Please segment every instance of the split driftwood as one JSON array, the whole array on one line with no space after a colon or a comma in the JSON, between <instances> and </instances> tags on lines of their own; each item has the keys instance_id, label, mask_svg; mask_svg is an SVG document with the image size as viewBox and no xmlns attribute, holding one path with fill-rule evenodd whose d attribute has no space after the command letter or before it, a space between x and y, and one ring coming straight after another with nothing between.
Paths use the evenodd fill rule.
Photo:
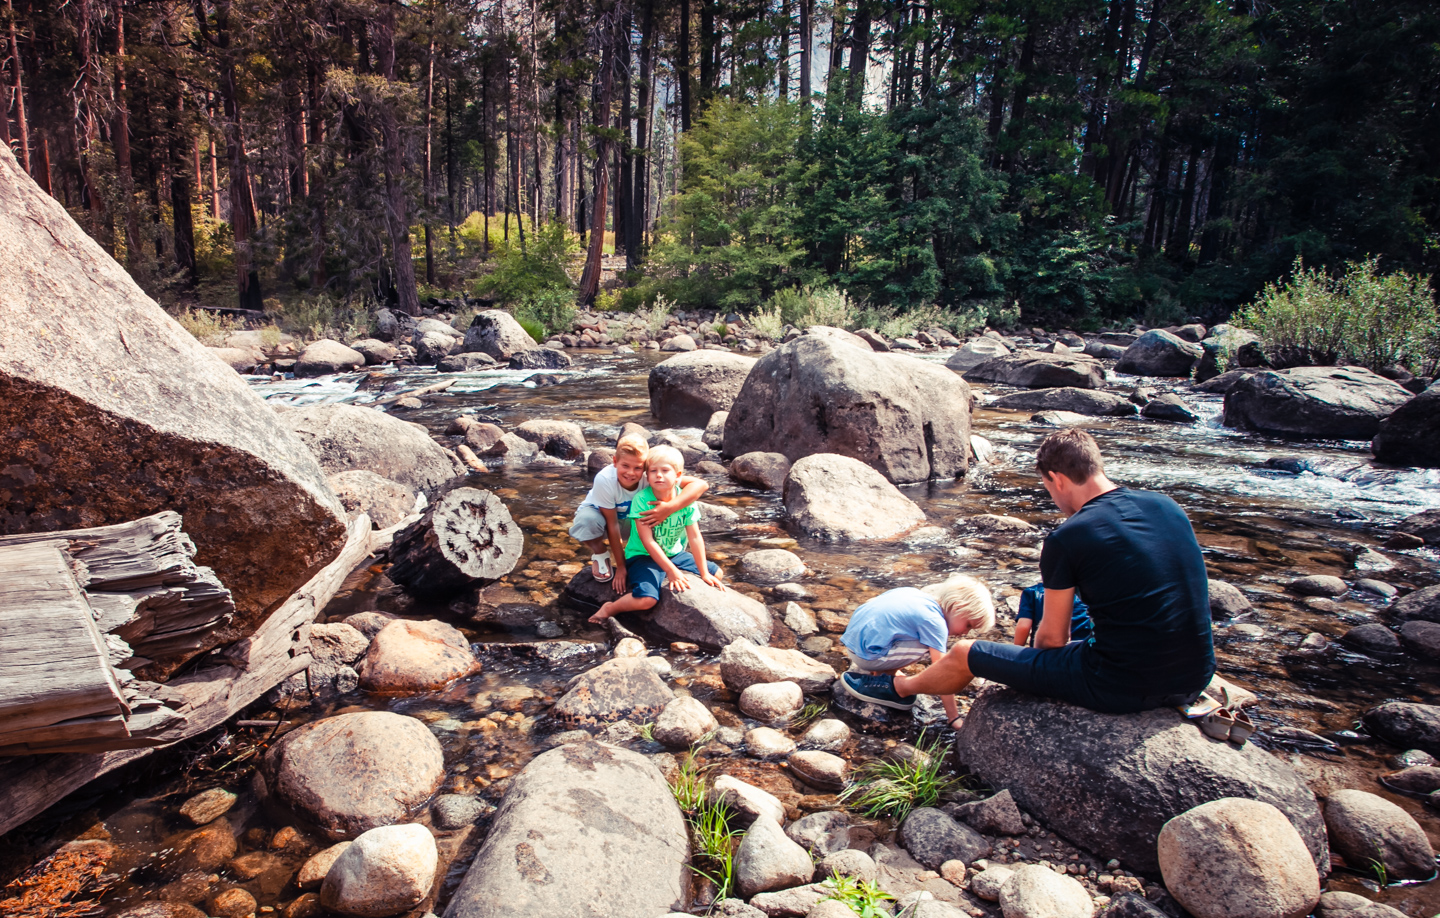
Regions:
<instances>
[{"instance_id":1,"label":"split driftwood","mask_svg":"<svg viewBox=\"0 0 1440 918\"><path fill-rule=\"evenodd\" d=\"M196 671L154 689L179 700L174 702L184 721L157 732L158 739L167 744L196 736L221 724L289 676L310 666L308 647L310 625L350 573L374 553L388 546L396 530L373 531L368 517L362 514L350 523L348 539L340 555L275 610L251 636L208 658ZM154 747L85 754L62 754L0 758L0 835L23 823L84 784L155 751Z\"/></svg>"}]
</instances>

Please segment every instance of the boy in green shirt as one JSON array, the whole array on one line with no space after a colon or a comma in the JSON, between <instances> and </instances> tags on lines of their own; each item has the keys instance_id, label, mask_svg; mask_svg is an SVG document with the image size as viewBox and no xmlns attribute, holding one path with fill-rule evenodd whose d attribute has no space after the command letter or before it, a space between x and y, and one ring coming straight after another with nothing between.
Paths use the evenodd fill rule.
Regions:
<instances>
[{"instance_id":1,"label":"boy in green shirt","mask_svg":"<svg viewBox=\"0 0 1440 918\"><path fill-rule=\"evenodd\" d=\"M661 445L650 450L646 459L646 486L632 500L628 515L632 522L630 535L625 548L627 578L631 592L603 605L589 621L596 624L617 613L649 610L659 601L662 584L679 593L691 587L687 574L697 574L705 584L721 589L718 565L706 561L703 538L698 528L698 509L692 505L684 507L653 527L641 522L642 515L658 502L669 501L684 470L684 460L678 450Z\"/></svg>"}]
</instances>

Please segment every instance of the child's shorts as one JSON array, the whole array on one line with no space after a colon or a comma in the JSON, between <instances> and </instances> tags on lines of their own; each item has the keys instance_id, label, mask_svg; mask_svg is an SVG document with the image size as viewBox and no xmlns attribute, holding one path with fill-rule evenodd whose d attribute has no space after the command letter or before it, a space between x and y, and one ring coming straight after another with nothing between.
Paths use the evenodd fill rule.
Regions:
<instances>
[{"instance_id":1,"label":"child's shorts","mask_svg":"<svg viewBox=\"0 0 1440 918\"><path fill-rule=\"evenodd\" d=\"M604 515L597 507L583 502L577 509L572 525L569 530L569 535L578 541L584 542L607 538L607 527ZM628 536L630 524L628 518L620 517L618 521L622 538Z\"/></svg>"},{"instance_id":2,"label":"child's shorts","mask_svg":"<svg viewBox=\"0 0 1440 918\"><path fill-rule=\"evenodd\" d=\"M930 649L916 640L903 640L892 644L886 654L876 659L867 659L860 657L842 644L842 650L852 662L851 670L866 673L887 672L905 667L914 663L930 660Z\"/></svg>"},{"instance_id":3,"label":"child's shorts","mask_svg":"<svg viewBox=\"0 0 1440 918\"><path fill-rule=\"evenodd\" d=\"M666 577L666 571L647 554L626 559L627 571L627 581L630 585L632 594L638 598L650 598L658 600ZM672 564L684 572L699 576L692 553L688 549L669 557ZM719 572L719 566L713 562L707 562L710 573L715 574Z\"/></svg>"}]
</instances>

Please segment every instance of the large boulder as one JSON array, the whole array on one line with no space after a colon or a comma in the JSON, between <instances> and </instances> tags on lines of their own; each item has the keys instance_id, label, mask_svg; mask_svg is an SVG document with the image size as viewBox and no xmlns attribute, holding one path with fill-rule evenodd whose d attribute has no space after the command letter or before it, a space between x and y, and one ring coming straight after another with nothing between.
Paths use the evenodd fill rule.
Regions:
<instances>
[{"instance_id":1,"label":"large boulder","mask_svg":"<svg viewBox=\"0 0 1440 918\"><path fill-rule=\"evenodd\" d=\"M462 337L457 337L451 328L448 333L432 328L417 327L411 341L416 353L415 359L417 364L430 365L437 364L462 345ZM428 319L422 322L421 327L427 322L439 325L444 325Z\"/></svg>"},{"instance_id":2,"label":"large boulder","mask_svg":"<svg viewBox=\"0 0 1440 918\"><path fill-rule=\"evenodd\" d=\"M1283 812L1269 804L1251 799L1223 798L1202 804L1174 817L1164 825L1157 843L1159 865L1168 890L1185 909L1198 918L1305 918L1320 900L1320 879L1306 844Z\"/></svg>"},{"instance_id":3,"label":"large boulder","mask_svg":"<svg viewBox=\"0 0 1440 918\"><path fill-rule=\"evenodd\" d=\"M255 373L265 361L264 355L257 349L225 347L209 347L210 353L224 362L237 372L243 374Z\"/></svg>"},{"instance_id":4,"label":"large boulder","mask_svg":"<svg viewBox=\"0 0 1440 918\"><path fill-rule=\"evenodd\" d=\"M1397 530L1418 537L1428 544L1440 544L1440 509L1433 509L1420 512L1407 517L1396 526Z\"/></svg>"},{"instance_id":5,"label":"large boulder","mask_svg":"<svg viewBox=\"0 0 1440 918\"><path fill-rule=\"evenodd\" d=\"M1241 380L1226 393L1222 421L1225 426L1284 436L1311 438L1369 440L1375 437L1382 421L1411 398L1411 394L1398 384L1360 367L1301 367L1287 370L1258 372Z\"/></svg>"},{"instance_id":6,"label":"large boulder","mask_svg":"<svg viewBox=\"0 0 1440 918\"><path fill-rule=\"evenodd\" d=\"M365 470L419 490L433 488L465 472L464 466L452 453L433 441L424 426L400 420L376 410L344 404L318 404L283 411L279 416L282 424L297 435L314 454L328 475L355 469Z\"/></svg>"},{"instance_id":7,"label":"large boulder","mask_svg":"<svg viewBox=\"0 0 1440 918\"><path fill-rule=\"evenodd\" d=\"M70 216L62 205L35 185L7 149L0 151L0 343L0 423L5 445L0 487L0 535L119 524L166 510L179 512L198 550L197 563L211 567L233 594L239 615L225 638L252 632L266 614L338 553L345 535L345 514L312 455L235 372L170 318Z\"/></svg>"},{"instance_id":8,"label":"large boulder","mask_svg":"<svg viewBox=\"0 0 1440 918\"><path fill-rule=\"evenodd\" d=\"M564 745L535 757L514 780L491 824L488 834L443 918L535 918L539 916L590 916L594 918L631 918L662 915L683 909L690 884L689 841L683 817L663 776L649 760L634 752L591 741Z\"/></svg>"},{"instance_id":9,"label":"large boulder","mask_svg":"<svg viewBox=\"0 0 1440 918\"><path fill-rule=\"evenodd\" d=\"M539 346L509 312L493 309L480 312L473 318L470 326L465 333L462 346L464 351L486 353L498 361L508 362L513 356Z\"/></svg>"},{"instance_id":10,"label":"large boulder","mask_svg":"<svg viewBox=\"0 0 1440 918\"><path fill-rule=\"evenodd\" d=\"M1046 411L1053 410L1068 411L1084 415L1124 417L1135 416L1138 412L1138 407L1128 399L1115 393L1072 387L1059 387L1014 393L997 399L990 407L1011 410Z\"/></svg>"},{"instance_id":11,"label":"large boulder","mask_svg":"<svg viewBox=\"0 0 1440 918\"><path fill-rule=\"evenodd\" d=\"M675 696L646 661L638 657L620 657L606 661L579 675L553 708L553 717L569 727L596 728L623 720L631 720L638 723L654 722Z\"/></svg>"},{"instance_id":12,"label":"large boulder","mask_svg":"<svg viewBox=\"0 0 1440 918\"><path fill-rule=\"evenodd\" d=\"M338 497L345 509L352 517L362 513L367 514L375 528L388 528L401 522L415 510L418 496L414 488L362 469L353 469L328 476L327 482Z\"/></svg>"},{"instance_id":13,"label":"large boulder","mask_svg":"<svg viewBox=\"0 0 1440 918\"><path fill-rule=\"evenodd\" d=\"M421 720L386 711L368 711L340 715L302 725L285 735L268 753L261 768L267 792L319 827L331 840L351 839L372 828L403 822L438 790L445 777L442 747Z\"/></svg>"},{"instance_id":14,"label":"large boulder","mask_svg":"<svg viewBox=\"0 0 1440 918\"><path fill-rule=\"evenodd\" d=\"M1159 868L1155 846L1161 827L1173 817L1203 803L1226 797L1250 798L1277 806L1294 823L1319 870L1329 872L1329 857L1323 820L1313 793L1290 767L1252 744L1239 747L1211 739L1169 707L1129 715L1108 715L1003 688L986 691L973 704L956 739L960 759L995 788L1009 789L1019 806L1079 846L1121 859L1129 869L1152 872Z\"/></svg>"},{"instance_id":15,"label":"large boulder","mask_svg":"<svg viewBox=\"0 0 1440 918\"><path fill-rule=\"evenodd\" d=\"M1005 356L1011 353L1011 347L997 339L984 336L970 340L962 345L946 362L945 367L962 374L991 359Z\"/></svg>"},{"instance_id":16,"label":"large boulder","mask_svg":"<svg viewBox=\"0 0 1440 918\"><path fill-rule=\"evenodd\" d=\"M416 621L395 619L376 634L358 668L361 687L380 694L409 694L440 689L454 681L480 671L481 665L474 655L464 635L451 625L438 621Z\"/></svg>"},{"instance_id":17,"label":"large boulder","mask_svg":"<svg viewBox=\"0 0 1440 918\"><path fill-rule=\"evenodd\" d=\"M583 456L587 447L582 427L572 422L556 420L531 420L522 423L515 430L516 435L536 445L539 450L561 459L572 461Z\"/></svg>"},{"instance_id":18,"label":"large boulder","mask_svg":"<svg viewBox=\"0 0 1440 918\"><path fill-rule=\"evenodd\" d=\"M420 824L382 826L366 831L346 847L336 858L324 877L319 899L326 909L359 918L386 918L406 912L421 902L430 893L438 866L438 849L430 830Z\"/></svg>"},{"instance_id":19,"label":"large boulder","mask_svg":"<svg viewBox=\"0 0 1440 918\"><path fill-rule=\"evenodd\" d=\"M328 339L320 339L306 346L297 357L294 369L296 377L310 377L349 372L365 365L366 361L364 355L338 342Z\"/></svg>"},{"instance_id":20,"label":"large boulder","mask_svg":"<svg viewBox=\"0 0 1440 918\"><path fill-rule=\"evenodd\" d=\"M1395 465L1429 467L1440 467L1440 387L1432 385L1426 390L1407 401L1381 422L1372 441L1372 451L1379 461Z\"/></svg>"},{"instance_id":21,"label":"large boulder","mask_svg":"<svg viewBox=\"0 0 1440 918\"><path fill-rule=\"evenodd\" d=\"M782 453L793 461L822 452L852 457L875 468L890 481L903 483L962 476L968 468L971 394L966 383L953 373L921 359L895 354L880 354L830 338L806 334L760 358L747 377L726 420L723 452L732 457L755 451Z\"/></svg>"},{"instance_id":22,"label":"large boulder","mask_svg":"<svg viewBox=\"0 0 1440 918\"><path fill-rule=\"evenodd\" d=\"M1116 366L1117 372L1143 376L1178 377L1188 377L1203 354L1201 347L1163 330L1155 329L1144 333L1132 344L1127 347Z\"/></svg>"},{"instance_id":23,"label":"large boulder","mask_svg":"<svg viewBox=\"0 0 1440 918\"><path fill-rule=\"evenodd\" d=\"M698 577L690 576L691 588L683 592L662 590L661 599L653 609L633 616L635 626L664 642L682 641L699 644L716 652L736 640L746 640L758 644L769 644L774 620L764 604L732 589L719 590L702 583ZM586 569L575 575L562 591L562 600L578 609L593 612L616 596L610 583L599 583L594 580L587 565ZM632 615L626 614L625 621L630 621Z\"/></svg>"},{"instance_id":24,"label":"large boulder","mask_svg":"<svg viewBox=\"0 0 1440 918\"><path fill-rule=\"evenodd\" d=\"M998 383L1024 388L1073 387L1087 389L1101 389L1105 386L1103 368L1095 359L1086 356L1054 354L1027 351L995 358L980 364L964 372L964 379L973 382Z\"/></svg>"},{"instance_id":25,"label":"large boulder","mask_svg":"<svg viewBox=\"0 0 1440 918\"><path fill-rule=\"evenodd\" d=\"M729 410L751 369L757 362L755 358L724 351L700 350L687 353L681 353L653 367L648 375L648 385L651 413L663 427L705 427L714 413Z\"/></svg>"},{"instance_id":26,"label":"large boulder","mask_svg":"<svg viewBox=\"0 0 1440 918\"><path fill-rule=\"evenodd\" d=\"M836 454L818 454L801 459L792 466L784 486L784 502L788 515L804 531L819 538L834 540L865 540L894 538L924 523L924 512L880 474L859 460Z\"/></svg>"}]
</instances>

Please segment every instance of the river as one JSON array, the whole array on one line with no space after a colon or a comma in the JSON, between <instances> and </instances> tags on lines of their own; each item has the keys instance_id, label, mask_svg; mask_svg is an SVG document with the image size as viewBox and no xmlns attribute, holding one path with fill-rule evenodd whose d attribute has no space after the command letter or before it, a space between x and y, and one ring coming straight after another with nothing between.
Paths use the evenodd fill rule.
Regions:
<instances>
[{"instance_id":1,"label":"river","mask_svg":"<svg viewBox=\"0 0 1440 918\"><path fill-rule=\"evenodd\" d=\"M1190 514L1212 575L1249 593L1255 609L1214 629L1220 671L1261 695L1252 715L1261 728L1284 725L1330 734L1353 729L1364 709L1386 700L1436 701L1440 668L1413 660L1379 661L1333 645L1322 655L1297 655L1295 647L1311 632L1335 639L1357 623L1383 619L1380 598L1354 591L1337 602L1305 603L1283 589L1289 581L1312 572L1371 577L1407 588L1439 581L1434 549L1395 552L1381 547L1392 524L1413 512L1440 506L1440 470L1396 470L1371 466L1366 443L1281 441L1219 427L1222 398L1186 391L1185 398L1203 419L1193 426L1138 419L1096 419L1087 426L1100 442L1112 480L1168 493ZM241 795L227 818L236 831L245 877L218 863L198 870L250 890L262 910L298 918L291 876L308 849L273 845L285 817L261 807L247 777L268 738L267 730L237 728L152 757L122 779L81 791L0 841L0 882L5 882L66 839L105 838L117 845L116 879L100 901L100 912L115 915L148 899L193 896L195 856L176 847L188 829L174 812L197 790L223 784ZM979 408L973 430L995 445L995 460L962 480L904 487L934 525L907 542L861 545L830 545L785 531L780 497L714 478L706 500L729 506L742 516L735 531L706 537L713 556L726 567L761 540L790 539L813 573L806 581L817 602L852 606L887 588L931 582L957 569L979 576L1008 595L1039 580L1032 544L999 545L951 525L978 513L1001 513L1051 527L1060 520L1033 471L1033 452L1048 430L1019 413ZM506 779L545 746L545 711L572 675L594 661L548 669L490 659L483 672L438 694L400 699L351 695L315 708L278 712L290 724L331 713L380 708L416 715L428 723L446 748L447 790L498 796ZM489 414L507 428L528 419L555 418L580 423L592 445L609 444L626 420L649 426L646 373L663 355L644 352L583 354L571 371L470 371L443 394L423 396L425 407L401 415L440 434L458 412ZM606 640L607 634L557 603L560 588L587 556L564 533L588 486L583 467L558 465L501 470L482 476L526 531L525 555L507 583L572 640ZM474 641L533 640L535 632L472 625L449 608L409 600L374 567L355 572L321 618L332 620L369 609L454 621ZM357 389L364 374L309 380L251 379L256 392L280 405L342 400L362 404L436 382L434 370L414 368ZM1380 748L1360 743L1324 759L1276 750L1311 778L1381 793L1415 815L1438 844L1440 820L1418 802L1385 792L1373 777L1390 769ZM716 680L714 659L667 653L676 681L704 701ZM1416 916L1440 910L1440 883L1366 893ZM451 862L439 905L457 885L478 838L471 838ZM1394 567L1359 574L1351 560L1364 549L1378 550ZM897 737L860 736L852 751L860 759L882 753ZM1361 879L1340 869L1329 888L1360 891ZM1265 465L1276 459L1300 459L1300 475ZM249 719L277 716L261 703L243 715ZM822 657L839 666L834 649Z\"/></svg>"}]
</instances>

